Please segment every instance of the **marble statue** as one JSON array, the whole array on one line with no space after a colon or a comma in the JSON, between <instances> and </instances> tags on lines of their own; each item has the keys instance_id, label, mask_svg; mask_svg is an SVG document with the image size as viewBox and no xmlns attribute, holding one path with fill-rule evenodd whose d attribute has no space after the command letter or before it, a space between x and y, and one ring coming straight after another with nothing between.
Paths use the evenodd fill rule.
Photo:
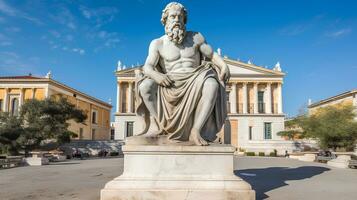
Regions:
<instances>
[{"instance_id":1,"label":"marble statue","mask_svg":"<svg viewBox=\"0 0 357 200\"><path fill-rule=\"evenodd\" d=\"M163 11L161 21L165 29L165 35L153 40L150 45L147 58L143 68L143 76L137 80L136 89L136 113L144 117L146 126L140 137L157 137L161 135L167 136L168 140L174 142L181 142L190 141L197 145L208 145L208 142L214 141L218 132L219 132L223 125L227 115L226 108L226 97L225 86L231 76L228 67L220 55L213 51L212 48L201 33L192 31L186 31L187 13L185 8L181 3L173 2L167 5Z\"/></svg>"}]
</instances>

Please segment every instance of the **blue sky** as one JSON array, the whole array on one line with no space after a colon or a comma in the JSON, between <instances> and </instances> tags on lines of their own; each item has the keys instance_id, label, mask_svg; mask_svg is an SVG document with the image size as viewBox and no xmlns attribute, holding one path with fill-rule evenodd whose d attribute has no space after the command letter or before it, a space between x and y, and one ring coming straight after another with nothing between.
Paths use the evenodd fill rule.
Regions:
<instances>
[{"instance_id":1,"label":"blue sky","mask_svg":"<svg viewBox=\"0 0 357 200\"><path fill-rule=\"evenodd\" d=\"M306 0L290 1L244 1L222 0L210 1L198 0L190 1L178 1L185 5L189 13L187 26L189 30L200 31L214 49L221 48L224 55L234 59L238 58L243 61L252 60L254 64L271 68L279 60L283 70L287 73L283 88L284 111L290 116L297 114L299 109L307 103L308 98L316 101L357 87L357 1ZM118 60L129 66L144 62L149 42L165 33L160 21L161 11L169 1L148 0L126 1L74 1L64 0L52 1L0 0L0 75L22 75L30 73L43 76L51 69L54 79L106 101L110 98L115 102L116 91L114 71Z\"/></svg>"}]
</instances>

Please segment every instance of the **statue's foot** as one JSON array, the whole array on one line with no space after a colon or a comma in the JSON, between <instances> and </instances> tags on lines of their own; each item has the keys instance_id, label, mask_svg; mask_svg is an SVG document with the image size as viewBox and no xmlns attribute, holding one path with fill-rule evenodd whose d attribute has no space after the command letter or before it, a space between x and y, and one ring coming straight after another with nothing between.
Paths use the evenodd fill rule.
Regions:
<instances>
[{"instance_id":1,"label":"statue's foot","mask_svg":"<svg viewBox=\"0 0 357 200\"><path fill-rule=\"evenodd\" d=\"M142 136L147 137L158 137L159 136L161 132L158 130L156 131L150 130Z\"/></svg>"},{"instance_id":2,"label":"statue's foot","mask_svg":"<svg viewBox=\"0 0 357 200\"><path fill-rule=\"evenodd\" d=\"M190 136L190 138L196 145L201 146L207 146L208 144L208 142L201 137L200 133L201 132L196 129L194 127L191 131Z\"/></svg>"}]
</instances>

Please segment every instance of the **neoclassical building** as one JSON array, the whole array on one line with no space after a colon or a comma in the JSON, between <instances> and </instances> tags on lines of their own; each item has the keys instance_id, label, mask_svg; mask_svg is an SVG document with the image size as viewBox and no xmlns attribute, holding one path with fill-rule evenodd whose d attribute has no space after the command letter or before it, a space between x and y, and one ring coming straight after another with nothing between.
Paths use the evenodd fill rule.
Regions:
<instances>
[{"instance_id":1,"label":"neoclassical building","mask_svg":"<svg viewBox=\"0 0 357 200\"><path fill-rule=\"evenodd\" d=\"M221 141L225 143L229 143L241 150L268 153L276 149L280 152L290 151L294 148L292 143L278 136L277 132L284 130L284 119L282 93L282 85L285 74L281 71L280 64L276 65L273 70L251 64L250 62L246 63L225 57L224 59L229 67L231 74L231 78L227 89L227 101L228 117L224 126L221 131ZM127 69L117 70L115 74L117 78L117 104L115 118L115 139L119 140L123 140L127 137L137 134L143 129L143 124L142 119L135 114L135 75L141 71L141 66L131 68Z\"/></svg>"},{"instance_id":2,"label":"neoclassical building","mask_svg":"<svg viewBox=\"0 0 357 200\"><path fill-rule=\"evenodd\" d=\"M316 112L317 109L327 106L337 106L343 104L347 105L351 105L356 109L356 113L357 113L357 89L353 89L353 90L348 91L319 101L313 103L309 102L309 107L308 105L309 113L311 114L315 112ZM355 120L357 120L357 115L356 115Z\"/></svg>"},{"instance_id":3,"label":"neoclassical building","mask_svg":"<svg viewBox=\"0 0 357 200\"><path fill-rule=\"evenodd\" d=\"M72 139L85 140L110 140L110 113L112 106L109 104L70 87L51 78L50 72L44 77L38 77L30 75L24 76L16 76L0 77L0 111L11 113L13 115L17 115L20 110L22 104L29 99L35 99L42 100L49 97L59 95L66 98L71 103L75 105L86 113L88 117L84 123L77 123L71 120L69 130L77 134L78 137Z\"/></svg>"}]
</instances>

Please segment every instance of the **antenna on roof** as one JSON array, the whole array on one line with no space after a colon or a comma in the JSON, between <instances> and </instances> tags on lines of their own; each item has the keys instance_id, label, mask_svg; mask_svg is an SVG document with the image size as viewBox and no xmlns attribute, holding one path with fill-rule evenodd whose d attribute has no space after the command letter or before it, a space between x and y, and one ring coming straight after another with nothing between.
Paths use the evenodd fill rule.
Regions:
<instances>
[{"instance_id":1,"label":"antenna on roof","mask_svg":"<svg viewBox=\"0 0 357 200\"><path fill-rule=\"evenodd\" d=\"M312 103L312 101L309 97L308 101L308 105L309 107Z\"/></svg>"}]
</instances>

